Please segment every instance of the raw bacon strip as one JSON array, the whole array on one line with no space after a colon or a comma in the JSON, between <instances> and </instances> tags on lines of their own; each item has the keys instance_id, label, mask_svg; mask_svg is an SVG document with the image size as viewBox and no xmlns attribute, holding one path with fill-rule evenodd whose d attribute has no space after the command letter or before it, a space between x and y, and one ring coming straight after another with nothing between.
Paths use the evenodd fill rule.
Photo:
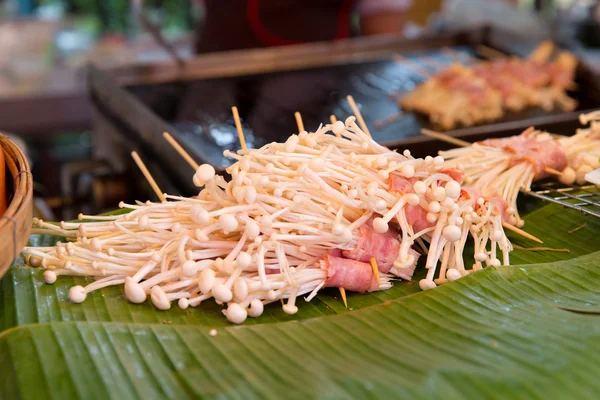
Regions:
<instances>
[{"instance_id":1,"label":"raw bacon strip","mask_svg":"<svg viewBox=\"0 0 600 400\"><path fill-rule=\"evenodd\" d=\"M400 243L398 239L398 232L392 228L385 233L377 233L372 229L372 218L359 228L360 236L355 249L343 251L343 256L350 259L365 262L370 262L371 257L375 257L380 272L387 274L392 267L394 262L398 257L400 248Z\"/></svg>"},{"instance_id":2,"label":"raw bacon strip","mask_svg":"<svg viewBox=\"0 0 600 400\"><path fill-rule=\"evenodd\" d=\"M415 178L406 178L395 174L391 174L388 180L388 184L390 188L390 191L404 194L409 193L414 193L413 185L418 180Z\"/></svg>"},{"instance_id":3,"label":"raw bacon strip","mask_svg":"<svg viewBox=\"0 0 600 400\"><path fill-rule=\"evenodd\" d=\"M501 215L502 221L507 222L509 221L510 216L507 211L509 207L507 202L501 197L497 195L493 196L485 199L488 203L496 207L500 215Z\"/></svg>"},{"instance_id":4,"label":"raw bacon strip","mask_svg":"<svg viewBox=\"0 0 600 400\"><path fill-rule=\"evenodd\" d=\"M567 166L567 156L564 150L558 141L553 140L551 137L541 138L535 135L529 135L532 131L529 129L520 135L507 138L494 139L490 139L479 142L479 144L491 147L499 148L514 155L511 161L511 166L524 162L530 163L534 168L535 180L541 179L550 176L544 169L551 168L561 171Z\"/></svg>"},{"instance_id":5,"label":"raw bacon strip","mask_svg":"<svg viewBox=\"0 0 600 400\"><path fill-rule=\"evenodd\" d=\"M324 268L327 272L327 277L325 283L325 287L342 287L349 291L363 293L370 291L375 291L379 289L376 277L374 276L371 265L369 263L337 257L328 254L323 258Z\"/></svg>"},{"instance_id":6,"label":"raw bacon strip","mask_svg":"<svg viewBox=\"0 0 600 400\"><path fill-rule=\"evenodd\" d=\"M435 223L431 223L427 221L427 211L419 205L411 206L413 205L407 205L405 208L405 213L408 224L412 226L415 233L419 232L435 225Z\"/></svg>"},{"instance_id":7,"label":"raw bacon strip","mask_svg":"<svg viewBox=\"0 0 600 400\"><path fill-rule=\"evenodd\" d=\"M457 168L445 168L447 169L442 169L438 171L439 173L449 175L452 179L456 181L460 184L462 184L464 179L464 171L461 170Z\"/></svg>"},{"instance_id":8,"label":"raw bacon strip","mask_svg":"<svg viewBox=\"0 0 600 400\"><path fill-rule=\"evenodd\" d=\"M576 106L576 101L567 96L566 90L573 86L577 59L568 52L560 53L554 60L550 60L554 46L541 45L527 60L514 57L479 63L472 67L468 68L459 64L455 64L436 74L399 100L400 104L404 109L417 111L429 115L431 121L446 130L461 124L467 126L500 118L507 111L518 111L528 107L540 107L545 110L550 111L556 108L571 112Z\"/></svg>"},{"instance_id":9,"label":"raw bacon strip","mask_svg":"<svg viewBox=\"0 0 600 400\"><path fill-rule=\"evenodd\" d=\"M405 208L405 213L408 224L412 226L415 233L433 226L435 223L428 222L426 216L428 212L419 205L407 205ZM392 174L389 179L390 191L406 194L409 193L414 193L413 183L417 180L414 178L407 178ZM438 171L441 173L447 174L451 177L456 180L460 179L459 183L462 182L464 173L456 168L450 168Z\"/></svg>"}]
</instances>

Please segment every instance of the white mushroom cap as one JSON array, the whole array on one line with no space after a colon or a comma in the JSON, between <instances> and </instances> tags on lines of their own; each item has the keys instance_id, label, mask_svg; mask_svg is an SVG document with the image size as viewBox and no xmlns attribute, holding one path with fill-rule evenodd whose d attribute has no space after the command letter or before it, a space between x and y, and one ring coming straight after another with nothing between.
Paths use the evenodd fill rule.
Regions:
<instances>
[{"instance_id":1,"label":"white mushroom cap","mask_svg":"<svg viewBox=\"0 0 600 400\"><path fill-rule=\"evenodd\" d=\"M459 183L455 180L451 180L446 183L445 187L446 193L449 197L453 199L457 199L460 195L461 191L461 187Z\"/></svg>"},{"instance_id":2,"label":"white mushroom cap","mask_svg":"<svg viewBox=\"0 0 600 400\"><path fill-rule=\"evenodd\" d=\"M209 268L208 268L201 271L199 277L198 286L200 291L205 294L209 293L211 291L215 278L215 271Z\"/></svg>"},{"instance_id":3,"label":"white mushroom cap","mask_svg":"<svg viewBox=\"0 0 600 400\"><path fill-rule=\"evenodd\" d=\"M198 266L196 262L192 260L186 260L182 266L182 272L183 276L187 277L191 277L195 276L198 272Z\"/></svg>"},{"instance_id":4,"label":"white mushroom cap","mask_svg":"<svg viewBox=\"0 0 600 400\"><path fill-rule=\"evenodd\" d=\"M219 218L220 225L223 232L228 233L235 231L238 228L239 224L235 217L233 215L229 214L222 214Z\"/></svg>"},{"instance_id":5,"label":"white mushroom cap","mask_svg":"<svg viewBox=\"0 0 600 400\"><path fill-rule=\"evenodd\" d=\"M234 297L237 301L241 301L245 299L248 295L249 289L248 290L248 285L245 278L239 278L235 279L233 286L233 293Z\"/></svg>"},{"instance_id":6,"label":"white mushroom cap","mask_svg":"<svg viewBox=\"0 0 600 400\"><path fill-rule=\"evenodd\" d=\"M47 284L52 284L56 282L57 278L57 276L55 272L51 270L46 270L44 273L43 278L44 276L44 282Z\"/></svg>"},{"instance_id":7,"label":"white mushroom cap","mask_svg":"<svg viewBox=\"0 0 600 400\"><path fill-rule=\"evenodd\" d=\"M243 323L246 319L248 314L245 308L239 304L235 303L230 303L227 309L223 311L229 321L235 324L239 324Z\"/></svg>"},{"instance_id":8,"label":"white mushroom cap","mask_svg":"<svg viewBox=\"0 0 600 400\"><path fill-rule=\"evenodd\" d=\"M339 135L343 134L345 132L346 128L343 122L341 121L336 121L332 126L332 130L334 134Z\"/></svg>"},{"instance_id":9,"label":"white mushroom cap","mask_svg":"<svg viewBox=\"0 0 600 400\"><path fill-rule=\"evenodd\" d=\"M435 288L437 285L432 281L434 280L423 279L419 281L419 285L422 290L427 290Z\"/></svg>"},{"instance_id":10,"label":"white mushroom cap","mask_svg":"<svg viewBox=\"0 0 600 400\"><path fill-rule=\"evenodd\" d=\"M210 221L210 217L208 211L206 211L202 205L198 204L196 204L191 207L190 212L190 217L192 221L202 226L203 226L207 225Z\"/></svg>"},{"instance_id":11,"label":"white mushroom cap","mask_svg":"<svg viewBox=\"0 0 600 400\"><path fill-rule=\"evenodd\" d=\"M446 277L449 281L453 281L458 279L462 277L461 273L458 270L454 269L449 269L448 271L447 269Z\"/></svg>"},{"instance_id":12,"label":"white mushroom cap","mask_svg":"<svg viewBox=\"0 0 600 400\"><path fill-rule=\"evenodd\" d=\"M157 285L152 287L150 296L152 302L154 306L160 310L170 310L171 304L167 297L166 293L164 291L160 286Z\"/></svg>"},{"instance_id":13,"label":"white mushroom cap","mask_svg":"<svg viewBox=\"0 0 600 400\"><path fill-rule=\"evenodd\" d=\"M263 303L258 299L253 299L250 303L250 307L248 310L248 314L249 316L254 318L258 317L263 314L264 307Z\"/></svg>"},{"instance_id":14,"label":"white mushroom cap","mask_svg":"<svg viewBox=\"0 0 600 400\"><path fill-rule=\"evenodd\" d=\"M237 265L240 268L245 269L249 267L251 265L252 261L252 257L249 253L241 251L238 255L236 259Z\"/></svg>"},{"instance_id":15,"label":"white mushroom cap","mask_svg":"<svg viewBox=\"0 0 600 400\"><path fill-rule=\"evenodd\" d=\"M233 296L233 295L232 291L223 284L219 283L218 283L213 286L212 290L212 294L215 299L215 300L219 301L223 303L226 303L232 300Z\"/></svg>"},{"instance_id":16,"label":"white mushroom cap","mask_svg":"<svg viewBox=\"0 0 600 400\"><path fill-rule=\"evenodd\" d=\"M81 303L86 299L87 295L87 293L84 287L78 285L70 288L69 293L69 298L72 302L77 303Z\"/></svg>"},{"instance_id":17,"label":"white mushroom cap","mask_svg":"<svg viewBox=\"0 0 600 400\"><path fill-rule=\"evenodd\" d=\"M486 254L482 252L477 252L474 257L476 261L483 262L487 260L488 258L487 254Z\"/></svg>"},{"instance_id":18,"label":"white mushroom cap","mask_svg":"<svg viewBox=\"0 0 600 400\"><path fill-rule=\"evenodd\" d=\"M203 184L214 178L216 172L213 166L209 164L203 164L198 167L194 176L194 177L198 182L202 182ZM197 186L201 186L203 185L199 185Z\"/></svg>"},{"instance_id":19,"label":"white mushroom cap","mask_svg":"<svg viewBox=\"0 0 600 400\"><path fill-rule=\"evenodd\" d=\"M189 306L189 300L186 298L180 298L178 301L178 306L182 309L187 309Z\"/></svg>"},{"instance_id":20,"label":"white mushroom cap","mask_svg":"<svg viewBox=\"0 0 600 400\"><path fill-rule=\"evenodd\" d=\"M144 290L139 283L135 282L131 277L126 277L124 286L126 298L131 302L137 304L143 303L146 300L147 296Z\"/></svg>"},{"instance_id":21,"label":"white mushroom cap","mask_svg":"<svg viewBox=\"0 0 600 400\"><path fill-rule=\"evenodd\" d=\"M282 307L283 311L287 314L292 315L297 313L298 311L298 307L294 305L286 303Z\"/></svg>"},{"instance_id":22,"label":"white mushroom cap","mask_svg":"<svg viewBox=\"0 0 600 400\"><path fill-rule=\"evenodd\" d=\"M383 218L379 217L373 220L373 228L375 232L380 233L385 233L388 231L389 227L388 223L383 219Z\"/></svg>"},{"instance_id":23,"label":"white mushroom cap","mask_svg":"<svg viewBox=\"0 0 600 400\"><path fill-rule=\"evenodd\" d=\"M574 169L570 167L566 167L563 171L559 178L560 182L566 185L572 185L575 181L577 177L577 173Z\"/></svg>"},{"instance_id":24,"label":"white mushroom cap","mask_svg":"<svg viewBox=\"0 0 600 400\"><path fill-rule=\"evenodd\" d=\"M458 241L461 237L462 233L460 228L458 226L454 225L449 225L444 228L443 232L444 238L450 242L454 242Z\"/></svg>"}]
</instances>

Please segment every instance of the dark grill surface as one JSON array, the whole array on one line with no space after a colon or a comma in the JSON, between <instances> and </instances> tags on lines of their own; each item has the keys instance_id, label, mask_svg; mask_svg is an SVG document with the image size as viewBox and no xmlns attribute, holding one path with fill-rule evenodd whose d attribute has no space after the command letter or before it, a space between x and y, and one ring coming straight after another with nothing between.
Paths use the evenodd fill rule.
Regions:
<instances>
[{"instance_id":1,"label":"dark grill surface","mask_svg":"<svg viewBox=\"0 0 600 400\"><path fill-rule=\"evenodd\" d=\"M380 61L313 69L309 70L161 85L150 87L132 87L131 91L179 131L182 140L190 147L201 146L210 157L207 161L217 165L225 165L229 162L221 155L224 149L237 150L239 144L231 115L231 105L237 105L244 121L244 128L248 143L257 147L267 142L283 140L297 131L293 114L296 110L301 112L306 129L314 131L320 123L329 121L329 115L334 114L340 119L351 115L351 111L345 99L345 95L352 95L356 101L374 138L382 144L396 147L420 138L420 129L425 128L436 129L428 121L426 116L402 112L396 102L396 98L409 91L432 74L456 62L471 63L476 60L475 46L458 46L394 56ZM561 113L547 113L539 109L529 109L518 113L508 113L500 122L519 121ZM579 110L589 109L596 103L583 92L570 93L580 102ZM521 54L527 54L530 49L522 49Z\"/></svg>"}]
</instances>

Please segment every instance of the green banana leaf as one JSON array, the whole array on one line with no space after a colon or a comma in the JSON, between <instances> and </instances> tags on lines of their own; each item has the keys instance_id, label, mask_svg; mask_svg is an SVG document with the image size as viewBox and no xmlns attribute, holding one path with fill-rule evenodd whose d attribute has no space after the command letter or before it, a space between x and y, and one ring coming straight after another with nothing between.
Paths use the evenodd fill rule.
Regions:
<instances>
[{"instance_id":1,"label":"green banana leaf","mask_svg":"<svg viewBox=\"0 0 600 400\"><path fill-rule=\"evenodd\" d=\"M597 398L600 391L600 356L595 351L600 345L600 220L554 205L543 205L528 200L524 206L536 209L527 215L527 231L545 240L542 246L512 234L512 242L520 247L511 254L512 266L486 269L430 291L421 292L415 282L397 282L391 290L368 294L349 294L346 310L334 290L325 290L310 303L299 301L300 311L292 317L283 313L278 305L267 306L263 316L232 327L221 314L221 308L211 301L187 310L156 311L150 304L133 305L126 302L118 286L92 293L82 305L68 302L68 288L86 279L61 277L55 285L44 285L41 271L17 263L0 282L0 399L77 398L327 398L428 398L574 399ZM34 237L36 244L47 245L56 239L48 237ZM543 246L544 250L520 249Z\"/></svg>"}]
</instances>

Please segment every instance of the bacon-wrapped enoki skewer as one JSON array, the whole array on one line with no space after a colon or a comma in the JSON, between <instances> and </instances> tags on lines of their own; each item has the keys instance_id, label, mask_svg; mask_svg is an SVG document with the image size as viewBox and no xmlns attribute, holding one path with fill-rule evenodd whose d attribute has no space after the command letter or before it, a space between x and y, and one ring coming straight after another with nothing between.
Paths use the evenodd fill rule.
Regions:
<instances>
[{"instance_id":1,"label":"bacon-wrapped enoki skewer","mask_svg":"<svg viewBox=\"0 0 600 400\"><path fill-rule=\"evenodd\" d=\"M238 323L261 314L264 304L286 298L284 312L296 313L296 297L307 293L309 301L322 287L332 286L360 292L387 289L393 277L411 278L419 256L412 247L416 242L429 243L426 265L428 273L419 286L425 290L488 265L508 264L511 246L502 229L505 204L462 189L460 171L444 168L442 157L414 159L407 150L402 155L379 145L357 126L353 116L344 123L340 121L320 127L315 133L302 132L292 136L284 143L272 143L261 148L224 153L237 161L228 170L232 178L228 183L209 165L200 165L194 176L195 185L204 187L196 198L167 196L169 201L158 203L120 204L133 210L122 216L80 217L94 222L63 223L56 225L37 220L35 231L63 236L72 241L52 247L24 249L32 264L47 268L44 279L51 284L60 275L92 276L99 279L85 287L77 286L70 290L71 301L82 302L89 292L111 285L124 285L126 298L135 303L144 302L149 295L156 308L168 309L174 300L183 308L195 306L212 297L218 302L227 304L225 314L231 322ZM473 269L466 268L462 254L468 236L474 237L476 250Z\"/></svg>"},{"instance_id":2,"label":"bacon-wrapped enoki skewer","mask_svg":"<svg viewBox=\"0 0 600 400\"><path fill-rule=\"evenodd\" d=\"M585 175L600 166L598 160L600 156L600 125L594 122L600 119L600 112L595 112L579 117L582 124L592 123L590 128L578 130L576 134L570 137L553 135L530 128L519 135L506 138L485 140L465 147L439 152L446 160L445 165L449 168L463 168L465 173L464 182L488 196L498 195L508 203L509 223L522 226L523 222L519 216L516 203L519 190L529 191L533 181L557 176L561 182L569 185L574 183L583 184L585 180Z\"/></svg>"},{"instance_id":3,"label":"bacon-wrapped enoki skewer","mask_svg":"<svg viewBox=\"0 0 600 400\"><path fill-rule=\"evenodd\" d=\"M565 150L567 157L567 165L559 176L559 181L567 185L571 185L576 183L581 185L585 183L585 175L590 172L600 167L600 124L597 123L600 121L600 112L596 111L586 114L582 114L579 119L582 125L586 125L590 124L589 128L579 129L574 136L561 138L560 137L559 141Z\"/></svg>"},{"instance_id":4,"label":"bacon-wrapped enoki skewer","mask_svg":"<svg viewBox=\"0 0 600 400\"><path fill-rule=\"evenodd\" d=\"M529 107L541 107L548 111L556 108L566 111L571 111L577 106L576 101L566 95L566 91L574 85L574 77L577 60L574 56L566 52L559 53L553 61L549 60L555 47L549 42L545 42L526 59L512 58L503 58L476 64L472 67L455 64L437 74L400 99L399 103L404 109L417 111L428 115L431 121L446 131L460 125L468 126L501 118L506 110L517 111Z\"/></svg>"},{"instance_id":5,"label":"bacon-wrapped enoki skewer","mask_svg":"<svg viewBox=\"0 0 600 400\"><path fill-rule=\"evenodd\" d=\"M520 135L507 138L495 139L488 139L470 146L439 152L446 160L446 167L460 167L465 169L465 183L488 196L498 195L508 203L509 223L520 227L524 224L518 213L516 201L520 190L530 190L532 182L550 176L549 169L562 171L567 165L567 156L562 146L549 134L529 128Z\"/></svg>"}]
</instances>

